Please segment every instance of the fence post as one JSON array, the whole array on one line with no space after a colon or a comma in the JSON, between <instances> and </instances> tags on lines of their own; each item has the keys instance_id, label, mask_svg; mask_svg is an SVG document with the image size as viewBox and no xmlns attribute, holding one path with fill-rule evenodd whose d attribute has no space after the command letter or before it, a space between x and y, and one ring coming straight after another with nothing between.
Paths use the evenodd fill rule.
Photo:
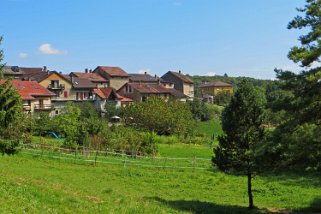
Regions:
<instances>
[{"instance_id":1,"label":"fence post","mask_svg":"<svg viewBox=\"0 0 321 214\"><path fill-rule=\"evenodd\" d=\"M95 159L95 167L96 165L97 159L98 151L96 148Z\"/></svg>"},{"instance_id":2,"label":"fence post","mask_svg":"<svg viewBox=\"0 0 321 214\"><path fill-rule=\"evenodd\" d=\"M123 163L123 167L127 166L126 165L126 156L127 155L123 154L123 160L124 158Z\"/></svg>"},{"instance_id":3,"label":"fence post","mask_svg":"<svg viewBox=\"0 0 321 214\"><path fill-rule=\"evenodd\" d=\"M194 154L193 163L193 172L195 172L195 166L196 158Z\"/></svg>"}]
</instances>

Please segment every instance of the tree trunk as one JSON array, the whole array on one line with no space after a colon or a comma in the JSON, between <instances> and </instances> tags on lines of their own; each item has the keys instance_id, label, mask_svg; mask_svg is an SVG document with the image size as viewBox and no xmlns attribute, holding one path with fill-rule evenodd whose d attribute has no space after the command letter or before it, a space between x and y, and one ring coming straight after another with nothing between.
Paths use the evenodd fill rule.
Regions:
<instances>
[{"instance_id":1,"label":"tree trunk","mask_svg":"<svg viewBox=\"0 0 321 214\"><path fill-rule=\"evenodd\" d=\"M249 209L253 209L254 207L253 201L252 188L252 177L250 172L248 172L248 193L249 205Z\"/></svg>"}]
</instances>

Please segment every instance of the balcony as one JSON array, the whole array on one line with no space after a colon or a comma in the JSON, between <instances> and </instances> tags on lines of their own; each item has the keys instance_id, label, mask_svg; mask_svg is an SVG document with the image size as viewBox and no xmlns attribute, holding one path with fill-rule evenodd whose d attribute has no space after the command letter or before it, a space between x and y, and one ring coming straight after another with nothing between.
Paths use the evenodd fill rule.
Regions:
<instances>
[{"instance_id":1,"label":"balcony","mask_svg":"<svg viewBox=\"0 0 321 214\"><path fill-rule=\"evenodd\" d=\"M55 90L61 90L65 89L65 85L63 84L49 84L48 87L48 89Z\"/></svg>"},{"instance_id":2,"label":"balcony","mask_svg":"<svg viewBox=\"0 0 321 214\"><path fill-rule=\"evenodd\" d=\"M28 104L23 104L23 110L26 111L31 111L31 106Z\"/></svg>"},{"instance_id":3,"label":"balcony","mask_svg":"<svg viewBox=\"0 0 321 214\"><path fill-rule=\"evenodd\" d=\"M45 110L53 110L54 108L55 107L51 104L41 104L43 105L39 104L35 104L37 105L34 105L34 108L35 112L36 110L40 111Z\"/></svg>"}]
</instances>

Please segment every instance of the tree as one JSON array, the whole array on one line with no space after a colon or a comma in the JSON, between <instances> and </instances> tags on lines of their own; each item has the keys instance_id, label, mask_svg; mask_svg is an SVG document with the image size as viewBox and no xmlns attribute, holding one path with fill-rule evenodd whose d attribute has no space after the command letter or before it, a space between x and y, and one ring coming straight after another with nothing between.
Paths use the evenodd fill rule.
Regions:
<instances>
[{"instance_id":1,"label":"tree","mask_svg":"<svg viewBox=\"0 0 321 214\"><path fill-rule=\"evenodd\" d=\"M236 172L238 174L246 175L248 180L248 186L249 208L254 208L252 192L252 179L253 175L256 171L258 163L256 161L255 153L257 147L263 139L264 135L264 130L262 126L263 119L264 99L262 99L262 94L246 81L242 81L237 91L236 91L229 104L224 110L222 114L222 128L224 132L224 135L219 136L219 146L214 149L214 156L212 159L213 163L222 171Z\"/></svg>"},{"instance_id":2,"label":"tree","mask_svg":"<svg viewBox=\"0 0 321 214\"><path fill-rule=\"evenodd\" d=\"M192 100L194 101L187 101L187 105L188 105L193 115L193 118L196 120L207 121L211 119L211 115L209 110L205 103L197 99Z\"/></svg>"},{"instance_id":3,"label":"tree","mask_svg":"<svg viewBox=\"0 0 321 214\"><path fill-rule=\"evenodd\" d=\"M178 134L179 135L186 135L192 131L193 127L193 119L192 114L189 108L185 104L178 101L170 101L166 102L164 99L156 97L149 97L145 102L139 103L135 103L127 107L126 111L125 119L129 125L134 126L141 129L155 132L162 135Z\"/></svg>"},{"instance_id":4,"label":"tree","mask_svg":"<svg viewBox=\"0 0 321 214\"><path fill-rule=\"evenodd\" d=\"M281 160L286 162L290 165L300 162L304 164L306 168L311 168L321 169L321 158L320 149L321 141L318 137L318 132L316 131L321 124L321 68L319 65L321 53L321 27L320 23L321 15L321 0L306 0L307 3L304 8L297 10L305 15L303 16L297 16L288 24L288 29L306 29L308 33L299 37L300 46L295 46L290 50L288 55L289 59L303 67L301 73L294 73L290 71L276 70L277 76L280 80L281 84L281 89L287 92L287 96L283 97L281 101L282 105L277 109L286 111L286 120L275 130L275 144L281 143L281 146L276 145ZM305 155L297 155L292 148L298 148L304 145L296 133L302 133L303 128L308 128L312 130L311 134L315 133L317 136L310 136L309 139L316 139L308 145L312 152Z\"/></svg>"}]
</instances>

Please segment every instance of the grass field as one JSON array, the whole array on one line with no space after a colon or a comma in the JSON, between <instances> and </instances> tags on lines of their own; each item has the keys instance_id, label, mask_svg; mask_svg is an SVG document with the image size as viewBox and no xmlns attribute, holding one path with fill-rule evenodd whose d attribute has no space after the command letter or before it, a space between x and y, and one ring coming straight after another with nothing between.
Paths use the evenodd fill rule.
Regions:
<instances>
[{"instance_id":1,"label":"grass field","mask_svg":"<svg viewBox=\"0 0 321 214\"><path fill-rule=\"evenodd\" d=\"M247 207L246 178L242 177L224 174L213 170L169 169L101 164L94 166L90 163L35 157L21 153L13 157L4 156L0 157L0 213L146 213L248 213ZM307 175L303 176L287 174L258 176L253 180L254 196L254 201L258 209L251 213L264 213L280 211L321 212L320 194L321 190L321 180L319 176ZM187 145L160 145L161 156L173 157L195 155L196 151L202 157L212 156L206 147Z\"/></svg>"},{"instance_id":2,"label":"grass field","mask_svg":"<svg viewBox=\"0 0 321 214\"><path fill-rule=\"evenodd\" d=\"M202 122L198 122L197 125L197 131L206 135L211 138L213 137L213 135L216 137L224 132L222 132L221 124L219 119L211 119L213 120Z\"/></svg>"}]
</instances>

